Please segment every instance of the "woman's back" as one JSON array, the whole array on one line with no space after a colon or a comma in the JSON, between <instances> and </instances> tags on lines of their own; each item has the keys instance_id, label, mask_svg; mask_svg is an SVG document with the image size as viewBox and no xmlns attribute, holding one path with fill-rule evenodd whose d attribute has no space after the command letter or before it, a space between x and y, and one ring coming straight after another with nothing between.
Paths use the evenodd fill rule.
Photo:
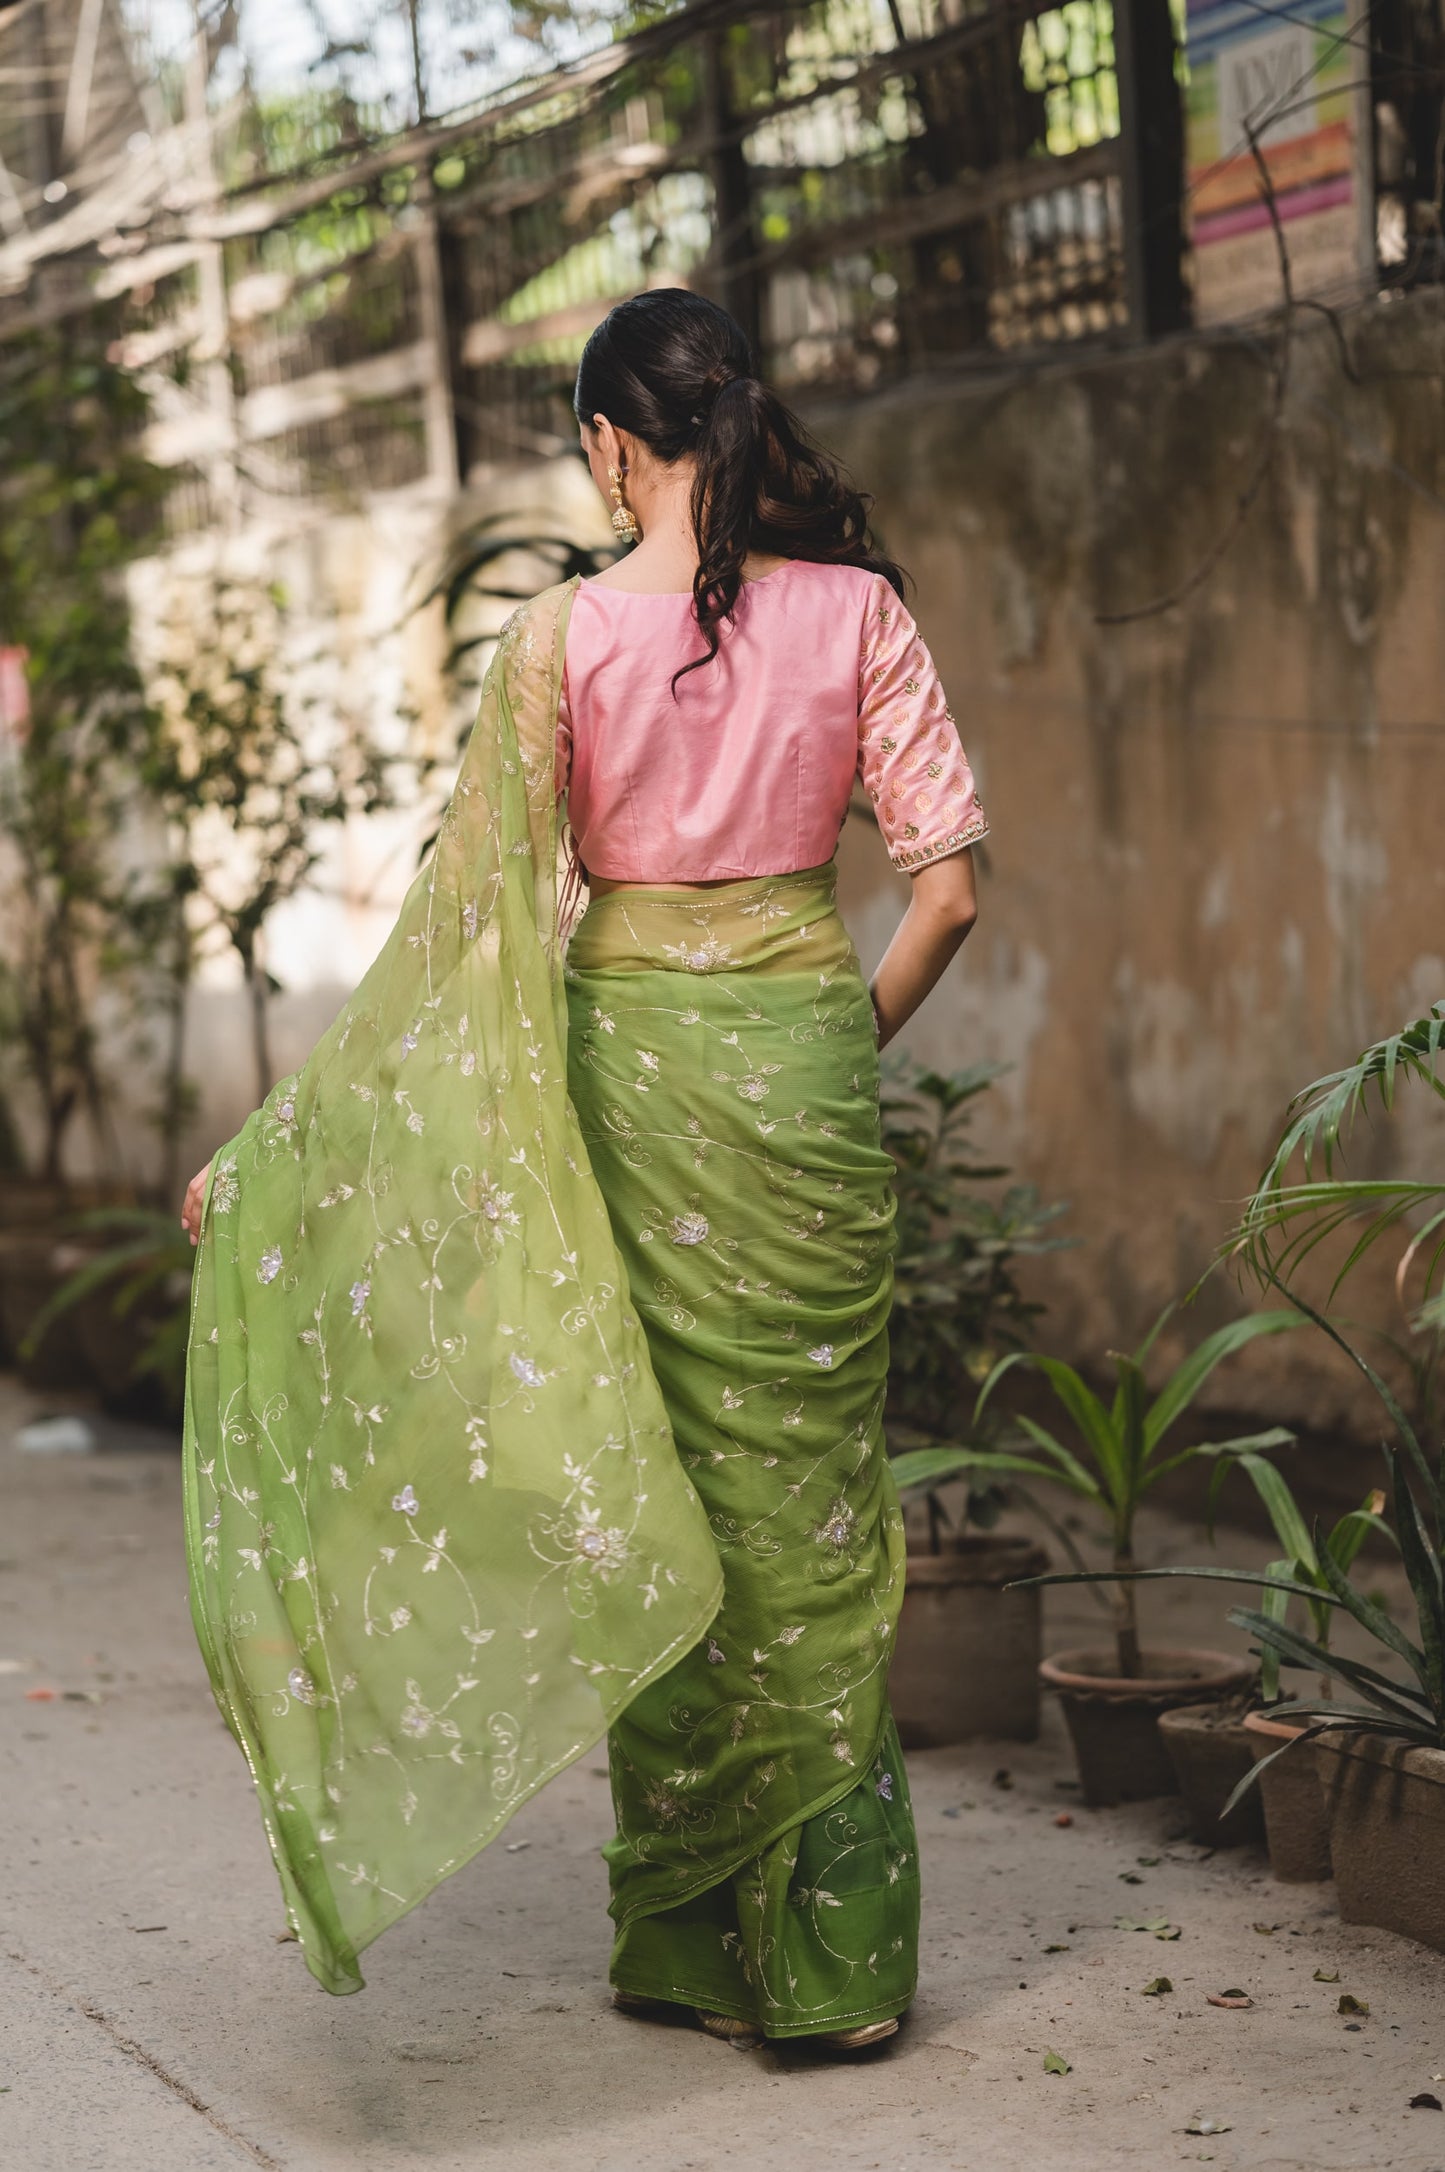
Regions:
<instances>
[{"instance_id":1,"label":"woman's back","mask_svg":"<svg viewBox=\"0 0 1445 2172\"><path fill-rule=\"evenodd\" d=\"M588 873L615 882L694 883L797 872L827 862L835 848L856 776L868 789L895 864L910 869L976 841L988 827L936 671L907 610L883 576L865 568L791 560L744 585L715 657L673 682L679 669L705 653L689 593L647 593L591 580L577 589L567 635L565 697L559 721L557 773Z\"/></svg>"}]
</instances>

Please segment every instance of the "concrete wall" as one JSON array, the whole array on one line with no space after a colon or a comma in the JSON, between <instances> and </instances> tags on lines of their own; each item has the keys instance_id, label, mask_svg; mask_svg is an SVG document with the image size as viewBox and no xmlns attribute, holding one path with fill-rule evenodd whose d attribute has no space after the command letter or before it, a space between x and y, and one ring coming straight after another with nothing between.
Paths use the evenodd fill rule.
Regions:
<instances>
[{"instance_id":1,"label":"concrete wall","mask_svg":"<svg viewBox=\"0 0 1445 2172\"><path fill-rule=\"evenodd\" d=\"M1270 472L1248 519L1208 580L1177 608L1120 628L1097 622L1175 589L1228 527L1268 422L1270 349L1198 343L1014 379L923 387L816 421L877 495L880 530L917 577L916 613L940 665L991 816L979 929L907 1038L940 1065L993 1056L1014 1066L991 1118L997 1146L1048 1194L1069 1199L1079 1247L1043 1272L1052 1345L1075 1355L1118 1347L1198 1275L1263 1165L1292 1092L1445 995L1445 423L1439 298L1421 296L1349 324L1358 386L1348 380L1330 327L1313 319L1295 336L1290 390ZM1377 1427L1377 1414L1309 1335L1270 1344L1221 1381L1217 1401L1260 1399L1281 1418ZM1405 1094L1397 1122L1358 1135L1352 1173L1404 1166L1445 1176L1445 1131L1427 1095ZM882 951L903 888L862 834L846 847L847 909L870 960ZM1351 1308L1399 1325L1382 1275L1352 1292ZM1205 1294L1196 1333L1239 1306L1227 1282Z\"/></svg>"}]
</instances>

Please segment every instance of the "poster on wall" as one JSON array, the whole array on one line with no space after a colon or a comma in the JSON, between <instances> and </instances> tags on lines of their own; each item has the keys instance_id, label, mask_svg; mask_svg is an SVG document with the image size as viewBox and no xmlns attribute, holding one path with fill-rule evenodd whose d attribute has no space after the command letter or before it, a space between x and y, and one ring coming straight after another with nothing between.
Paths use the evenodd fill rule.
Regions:
<instances>
[{"instance_id":1,"label":"poster on wall","mask_svg":"<svg viewBox=\"0 0 1445 2172\"><path fill-rule=\"evenodd\" d=\"M1359 53L1349 41L1356 27L1337 0L1292 0L1286 16L1250 0L1187 0L1187 154L1196 322L1215 323L1267 311L1282 301L1279 255L1269 207L1248 141L1251 126L1257 135L1288 249L1295 295L1342 300L1356 290L1370 245L1370 197L1359 122Z\"/></svg>"}]
</instances>

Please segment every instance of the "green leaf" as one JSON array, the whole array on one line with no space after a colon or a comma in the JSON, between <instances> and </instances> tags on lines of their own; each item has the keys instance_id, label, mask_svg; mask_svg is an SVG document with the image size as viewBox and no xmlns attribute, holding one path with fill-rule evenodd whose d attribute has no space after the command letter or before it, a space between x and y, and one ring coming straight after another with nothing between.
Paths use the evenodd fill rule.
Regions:
<instances>
[{"instance_id":1,"label":"green leaf","mask_svg":"<svg viewBox=\"0 0 1445 2172\"><path fill-rule=\"evenodd\" d=\"M1295 1312L1281 1310L1253 1314L1227 1324L1208 1337L1178 1366L1148 1410L1144 1420L1145 1448L1150 1453L1188 1406L1221 1361L1261 1337L1291 1331L1302 1324Z\"/></svg>"},{"instance_id":2,"label":"green leaf","mask_svg":"<svg viewBox=\"0 0 1445 2172\"><path fill-rule=\"evenodd\" d=\"M1313 1981L1329 1984L1337 1984L1340 1979L1338 1970L1325 1970L1317 1967L1313 1974Z\"/></svg>"},{"instance_id":3,"label":"green leaf","mask_svg":"<svg viewBox=\"0 0 1445 2172\"><path fill-rule=\"evenodd\" d=\"M1349 1993L1342 1993L1338 1999L1337 2010L1340 2014L1368 2017L1370 2012L1370 2006L1368 2001L1360 1999Z\"/></svg>"},{"instance_id":4,"label":"green leaf","mask_svg":"<svg viewBox=\"0 0 1445 2172\"><path fill-rule=\"evenodd\" d=\"M1065 2075L1072 2071L1070 2063L1059 2053L1051 2049L1046 2049L1043 2058L1043 2071L1048 2074Z\"/></svg>"},{"instance_id":5,"label":"green leaf","mask_svg":"<svg viewBox=\"0 0 1445 2172\"><path fill-rule=\"evenodd\" d=\"M1152 1997L1164 1996L1173 1992L1174 1986L1171 1980L1166 1976L1160 1975L1142 1988L1141 1995Z\"/></svg>"}]
</instances>

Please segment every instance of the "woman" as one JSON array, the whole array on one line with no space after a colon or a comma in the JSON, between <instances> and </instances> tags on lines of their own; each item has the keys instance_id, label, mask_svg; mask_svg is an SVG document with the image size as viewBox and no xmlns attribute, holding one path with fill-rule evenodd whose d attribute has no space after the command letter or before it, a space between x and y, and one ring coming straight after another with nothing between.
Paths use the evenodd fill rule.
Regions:
<instances>
[{"instance_id":1,"label":"woman","mask_svg":"<svg viewBox=\"0 0 1445 2172\"><path fill-rule=\"evenodd\" d=\"M867 530L866 505L755 376L741 328L702 297L668 290L617 307L586 344L575 395L584 452L631 556L524 606L505 629L438 846L385 949L336 1027L188 1191L184 1221L200 1240L188 1398L187 1517L195 1620L222 1708L248 1754L294 1926L326 1987L356 1989L362 1947L480 1847L545 1779L609 1730L617 1835L610 1844L614 2002L632 2014L686 2013L733 2043L807 2036L850 2051L892 2035L916 1985L917 1853L885 1681L903 1579L901 1525L881 1441L893 1202L879 1135L877 1054L932 988L975 917L970 846L987 827L933 667ZM913 897L869 991L835 910L832 853L859 772ZM559 798L590 901L564 950L555 884Z\"/></svg>"}]
</instances>

